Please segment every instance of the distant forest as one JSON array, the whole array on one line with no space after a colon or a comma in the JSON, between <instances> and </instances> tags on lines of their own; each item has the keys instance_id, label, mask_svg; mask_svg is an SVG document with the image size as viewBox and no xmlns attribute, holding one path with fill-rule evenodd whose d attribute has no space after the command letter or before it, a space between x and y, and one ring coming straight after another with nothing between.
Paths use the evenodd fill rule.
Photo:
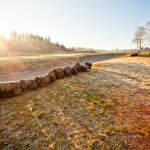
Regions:
<instances>
[{"instance_id":1,"label":"distant forest","mask_svg":"<svg viewBox=\"0 0 150 150\"><path fill-rule=\"evenodd\" d=\"M12 52L19 52L23 53L28 52L58 52L65 51L69 50L63 44L59 44L58 42L55 43L50 40L50 37L43 37L38 35L30 34L23 34L25 33L19 34L15 31L12 31L9 39L6 39L1 33L0 38L0 53L3 54L9 53Z\"/></svg>"},{"instance_id":2,"label":"distant forest","mask_svg":"<svg viewBox=\"0 0 150 150\"><path fill-rule=\"evenodd\" d=\"M33 53L70 53L84 53L88 52L93 53L97 52L102 53L117 52L118 54L119 50L118 49L116 50L112 50L108 51L100 49L96 49L80 47L75 47L67 48L62 44L57 43L59 42L52 42L50 38L51 37L43 37L38 35L27 33L29 34L23 34L25 33L19 34L15 31L14 31L12 32L11 32L9 40L8 38L7 40L3 34L0 34L0 56L8 56L11 54L28 54L26 55ZM119 51L121 52L121 51L123 52L123 50ZM126 50L124 51L125 53L126 51Z\"/></svg>"}]
</instances>

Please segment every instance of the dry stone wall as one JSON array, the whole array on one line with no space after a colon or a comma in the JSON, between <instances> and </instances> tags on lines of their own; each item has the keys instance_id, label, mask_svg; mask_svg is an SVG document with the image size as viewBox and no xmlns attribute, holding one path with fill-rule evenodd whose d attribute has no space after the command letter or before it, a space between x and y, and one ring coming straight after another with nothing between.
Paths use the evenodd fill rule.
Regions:
<instances>
[{"instance_id":1,"label":"dry stone wall","mask_svg":"<svg viewBox=\"0 0 150 150\"><path fill-rule=\"evenodd\" d=\"M92 65L91 63L85 63L85 65L81 65L81 64L77 62L74 66L70 67L68 66L64 68L57 68L51 71L47 74L43 76L39 77L35 77L34 79L26 80L21 80L17 82L14 82L0 83L0 97L6 97L17 96L22 94L22 92L28 91L32 91L38 89L39 87L43 87L54 82L58 79L62 79L66 77L68 77L72 75L77 75L78 73L88 71L86 70L91 69Z\"/></svg>"}]
</instances>

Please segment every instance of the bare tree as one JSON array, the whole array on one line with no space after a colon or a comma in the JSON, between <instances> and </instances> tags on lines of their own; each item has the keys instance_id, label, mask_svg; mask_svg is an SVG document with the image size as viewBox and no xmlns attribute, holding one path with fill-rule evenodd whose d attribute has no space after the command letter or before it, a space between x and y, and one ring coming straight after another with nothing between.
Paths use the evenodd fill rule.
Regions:
<instances>
[{"instance_id":1,"label":"bare tree","mask_svg":"<svg viewBox=\"0 0 150 150\"><path fill-rule=\"evenodd\" d=\"M145 36L144 38L146 31L145 27L141 26L138 26L134 37L133 42L134 43L136 44L137 48L138 51L141 52L142 45L145 39Z\"/></svg>"}]
</instances>

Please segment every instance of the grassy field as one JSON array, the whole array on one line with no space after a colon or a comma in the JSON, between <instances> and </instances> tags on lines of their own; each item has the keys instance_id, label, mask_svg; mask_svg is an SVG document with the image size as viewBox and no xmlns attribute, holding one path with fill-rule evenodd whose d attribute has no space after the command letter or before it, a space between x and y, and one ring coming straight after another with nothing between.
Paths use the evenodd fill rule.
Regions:
<instances>
[{"instance_id":1,"label":"grassy field","mask_svg":"<svg viewBox=\"0 0 150 150\"><path fill-rule=\"evenodd\" d=\"M150 76L150 59L143 57L122 57L104 61L100 63L96 63L90 71L58 81L46 87L41 88L36 91L24 93L20 96L12 98L2 99L0 101L0 149L4 149L8 150L13 149L39 149L74 150L74 149L81 150L124 150L128 149L139 150L150 150Z\"/></svg>"}]
</instances>

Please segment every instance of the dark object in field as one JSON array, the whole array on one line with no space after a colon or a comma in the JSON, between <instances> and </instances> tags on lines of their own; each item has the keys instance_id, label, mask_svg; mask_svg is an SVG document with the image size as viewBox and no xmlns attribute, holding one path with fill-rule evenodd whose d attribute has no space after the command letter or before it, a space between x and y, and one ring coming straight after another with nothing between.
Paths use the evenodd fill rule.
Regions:
<instances>
[{"instance_id":1,"label":"dark object in field","mask_svg":"<svg viewBox=\"0 0 150 150\"><path fill-rule=\"evenodd\" d=\"M38 85L35 80L21 80L20 83L20 87L22 91L27 91L36 90L38 87Z\"/></svg>"},{"instance_id":2,"label":"dark object in field","mask_svg":"<svg viewBox=\"0 0 150 150\"><path fill-rule=\"evenodd\" d=\"M79 62L77 62L74 66L74 68L76 68L78 72L81 72L81 66Z\"/></svg>"},{"instance_id":3,"label":"dark object in field","mask_svg":"<svg viewBox=\"0 0 150 150\"><path fill-rule=\"evenodd\" d=\"M0 96L4 97L3 96L5 97L6 96L13 96L14 95L15 96L20 95L20 91L21 91L20 87L20 83L18 82L10 82L6 83L1 83L0 86Z\"/></svg>"},{"instance_id":4,"label":"dark object in field","mask_svg":"<svg viewBox=\"0 0 150 150\"><path fill-rule=\"evenodd\" d=\"M80 65L80 63L78 62L76 62L76 65Z\"/></svg>"},{"instance_id":5,"label":"dark object in field","mask_svg":"<svg viewBox=\"0 0 150 150\"><path fill-rule=\"evenodd\" d=\"M14 96L22 95L21 94L22 92L20 88L16 89L12 92L13 97Z\"/></svg>"},{"instance_id":6,"label":"dark object in field","mask_svg":"<svg viewBox=\"0 0 150 150\"><path fill-rule=\"evenodd\" d=\"M55 81L55 74L53 72L49 72L47 75L40 77L36 77L34 80L34 82L32 86L31 85L31 90L35 90L37 86L37 89L39 87L43 87Z\"/></svg>"},{"instance_id":7,"label":"dark object in field","mask_svg":"<svg viewBox=\"0 0 150 150\"><path fill-rule=\"evenodd\" d=\"M34 79L38 86L39 88L41 85L41 78L39 77L37 77Z\"/></svg>"},{"instance_id":8,"label":"dark object in field","mask_svg":"<svg viewBox=\"0 0 150 150\"><path fill-rule=\"evenodd\" d=\"M74 75L77 75L78 73L77 69L78 68L74 67L69 68L71 69L71 73Z\"/></svg>"},{"instance_id":9,"label":"dark object in field","mask_svg":"<svg viewBox=\"0 0 150 150\"><path fill-rule=\"evenodd\" d=\"M88 70L86 69L90 69L89 66L85 65L81 65L81 71L84 72Z\"/></svg>"},{"instance_id":10,"label":"dark object in field","mask_svg":"<svg viewBox=\"0 0 150 150\"><path fill-rule=\"evenodd\" d=\"M134 53L130 55L130 57L134 57L139 55L139 53Z\"/></svg>"},{"instance_id":11,"label":"dark object in field","mask_svg":"<svg viewBox=\"0 0 150 150\"><path fill-rule=\"evenodd\" d=\"M38 85L35 80L32 80L32 82L29 88L29 90L32 90L30 91L35 90L38 88Z\"/></svg>"},{"instance_id":12,"label":"dark object in field","mask_svg":"<svg viewBox=\"0 0 150 150\"><path fill-rule=\"evenodd\" d=\"M56 77L55 74L51 71L48 73L49 77L49 81L50 83L55 82Z\"/></svg>"},{"instance_id":13,"label":"dark object in field","mask_svg":"<svg viewBox=\"0 0 150 150\"><path fill-rule=\"evenodd\" d=\"M54 75L55 73L56 79L63 79L65 74L64 73L62 68L56 68L58 69L54 69L53 71Z\"/></svg>"},{"instance_id":14,"label":"dark object in field","mask_svg":"<svg viewBox=\"0 0 150 150\"><path fill-rule=\"evenodd\" d=\"M89 66L89 69L91 69L92 65L92 63L90 63L86 62L85 65Z\"/></svg>"},{"instance_id":15,"label":"dark object in field","mask_svg":"<svg viewBox=\"0 0 150 150\"><path fill-rule=\"evenodd\" d=\"M21 95L20 83L18 82L11 82L9 83L12 89L11 93L14 97L15 96Z\"/></svg>"},{"instance_id":16,"label":"dark object in field","mask_svg":"<svg viewBox=\"0 0 150 150\"><path fill-rule=\"evenodd\" d=\"M49 82L49 75L46 75L41 77L41 82L40 86L42 87L47 85Z\"/></svg>"},{"instance_id":17,"label":"dark object in field","mask_svg":"<svg viewBox=\"0 0 150 150\"><path fill-rule=\"evenodd\" d=\"M71 70L69 66L68 66L64 68L63 67L63 71L65 75L66 76L70 76L71 74Z\"/></svg>"},{"instance_id":18,"label":"dark object in field","mask_svg":"<svg viewBox=\"0 0 150 150\"><path fill-rule=\"evenodd\" d=\"M41 77L37 77L34 79L26 80L22 80L18 82L14 82L0 83L0 97L6 97L22 95L20 94L25 91L30 91L38 89L39 87L43 87L53 82L55 82L56 79L63 79L65 76L76 75L79 73L77 72L84 72L88 70L89 69L91 69L92 65L91 63L85 63L85 65L81 65L78 61L73 67L70 67L68 66L62 69L63 68L58 68L51 71L46 75Z\"/></svg>"},{"instance_id":19,"label":"dark object in field","mask_svg":"<svg viewBox=\"0 0 150 150\"><path fill-rule=\"evenodd\" d=\"M26 91L28 86L27 80L21 80L20 83L20 87L22 91Z\"/></svg>"}]
</instances>

